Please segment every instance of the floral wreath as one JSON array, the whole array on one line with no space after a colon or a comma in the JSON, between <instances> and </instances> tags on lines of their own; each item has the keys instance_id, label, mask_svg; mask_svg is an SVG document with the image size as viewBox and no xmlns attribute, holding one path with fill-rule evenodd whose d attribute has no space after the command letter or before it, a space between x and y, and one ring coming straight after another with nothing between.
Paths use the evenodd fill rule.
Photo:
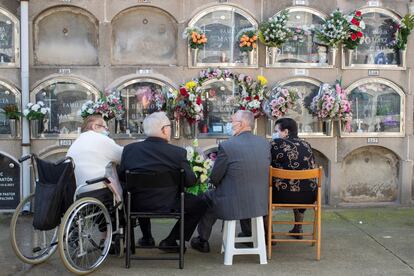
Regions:
<instances>
[{"instance_id":1,"label":"floral wreath","mask_svg":"<svg viewBox=\"0 0 414 276\"><path fill-rule=\"evenodd\" d=\"M183 85L181 85L180 92L175 100L176 104L175 108L179 116L186 118L191 123L195 123L203 118L203 104L205 100L205 96L202 90L202 86L208 81L213 80L223 80L230 79L234 81L238 88L239 93L235 96L227 99L228 104L233 106L239 110L248 110L252 112L256 119L264 114L262 107L267 81L266 77L259 75L256 80L247 75L230 72L229 70L225 70L208 68L209 69L200 71L199 76Z\"/></svg>"}]
</instances>

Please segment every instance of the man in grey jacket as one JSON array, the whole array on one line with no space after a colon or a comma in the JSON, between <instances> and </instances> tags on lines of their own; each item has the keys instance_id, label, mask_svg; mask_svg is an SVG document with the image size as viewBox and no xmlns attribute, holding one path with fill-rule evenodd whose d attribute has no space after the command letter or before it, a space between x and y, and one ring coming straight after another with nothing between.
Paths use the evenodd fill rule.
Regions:
<instances>
[{"instance_id":1,"label":"man in grey jacket","mask_svg":"<svg viewBox=\"0 0 414 276\"><path fill-rule=\"evenodd\" d=\"M248 226L248 219L255 217L264 216L268 214L268 175L270 163L270 144L266 139L252 134L254 127L254 115L249 111L239 110L232 117L232 127L233 137L219 145L217 157L210 178L210 182L216 186L216 189L205 194L206 199L210 206L208 211L199 223L198 228L199 236L192 239L191 244L193 248L202 252L210 252L208 240L210 236L213 225L217 219L230 220L243 220L242 226L243 232L250 230Z\"/></svg>"}]
</instances>

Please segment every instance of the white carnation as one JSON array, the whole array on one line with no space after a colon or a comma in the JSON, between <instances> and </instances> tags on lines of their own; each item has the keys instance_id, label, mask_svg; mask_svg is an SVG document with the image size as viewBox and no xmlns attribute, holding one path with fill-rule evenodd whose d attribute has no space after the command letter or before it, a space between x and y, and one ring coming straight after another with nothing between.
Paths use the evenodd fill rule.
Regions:
<instances>
[{"instance_id":1,"label":"white carnation","mask_svg":"<svg viewBox=\"0 0 414 276\"><path fill-rule=\"evenodd\" d=\"M204 183L208 178L206 174L202 174L201 173L200 178L201 183Z\"/></svg>"},{"instance_id":2,"label":"white carnation","mask_svg":"<svg viewBox=\"0 0 414 276\"><path fill-rule=\"evenodd\" d=\"M193 157L194 153L194 149L191 147L186 147L187 155L187 160L191 161Z\"/></svg>"},{"instance_id":3,"label":"white carnation","mask_svg":"<svg viewBox=\"0 0 414 276\"><path fill-rule=\"evenodd\" d=\"M35 111L37 111L41 108L40 107L38 104L34 104L31 109Z\"/></svg>"},{"instance_id":4,"label":"white carnation","mask_svg":"<svg viewBox=\"0 0 414 276\"><path fill-rule=\"evenodd\" d=\"M24 109L23 114L25 116L27 116L28 115L30 111L28 109Z\"/></svg>"},{"instance_id":5,"label":"white carnation","mask_svg":"<svg viewBox=\"0 0 414 276\"><path fill-rule=\"evenodd\" d=\"M47 109L46 108L42 108L41 107L40 112L45 115L47 113Z\"/></svg>"}]
</instances>

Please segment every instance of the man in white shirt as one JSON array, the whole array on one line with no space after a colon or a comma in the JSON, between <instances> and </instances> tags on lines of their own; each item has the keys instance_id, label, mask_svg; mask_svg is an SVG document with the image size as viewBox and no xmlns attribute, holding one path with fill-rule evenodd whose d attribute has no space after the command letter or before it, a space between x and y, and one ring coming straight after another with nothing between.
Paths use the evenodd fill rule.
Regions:
<instances>
[{"instance_id":1,"label":"man in white shirt","mask_svg":"<svg viewBox=\"0 0 414 276\"><path fill-rule=\"evenodd\" d=\"M70 147L67 153L73 160L75 164L75 174L77 186L82 185L88 180L104 176L105 174L105 166L110 162L120 163L123 147L116 144L114 140L108 137L109 134L107 124L100 115L93 115L86 118L83 124L81 134ZM100 194L105 193L105 201L110 199L107 198L108 190L104 188L104 191L98 192ZM93 190L92 184L91 187L86 187L80 191L85 192ZM94 191L90 195L95 197L101 199ZM109 195L112 199L112 194Z\"/></svg>"}]
</instances>

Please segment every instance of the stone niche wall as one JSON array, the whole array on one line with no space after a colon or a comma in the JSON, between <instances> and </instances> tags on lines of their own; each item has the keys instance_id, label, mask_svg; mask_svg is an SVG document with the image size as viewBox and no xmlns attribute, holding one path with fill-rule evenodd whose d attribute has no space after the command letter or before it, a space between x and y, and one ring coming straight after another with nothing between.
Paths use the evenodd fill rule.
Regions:
<instances>
[{"instance_id":1,"label":"stone niche wall","mask_svg":"<svg viewBox=\"0 0 414 276\"><path fill-rule=\"evenodd\" d=\"M158 8L141 6L128 9L117 15L112 21L112 63L118 65L122 64L126 65L145 64L177 64L176 50L177 46L177 33L178 25L174 18L164 11Z\"/></svg>"},{"instance_id":2,"label":"stone niche wall","mask_svg":"<svg viewBox=\"0 0 414 276\"><path fill-rule=\"evenodd\" d=\"M345 177L343 180L341 190L341 200L348 203L371 202L391 202L397 200L399 177L399 158L392 152L384 148L372 146L360 148L352 152L346 157L342 163L342 173Z\"/></svg>"},{"instance_id":3,"label":"stone niche wall","mask_svg":"<svg viewBox=\"0 0 414 276\"><path fill-rule=\"evenodd\" d=\"M329 194L329 190L328 190L330 186L329 183L329 160L320 152L314 149L313 148L313 153L315 158L315 162L318 167L320 166L323 168L322 185L321 190L322 188L322 204L329 204L328 200Z\"/></svg>"},{"instance_id":4,"label":"stone niche wall","mask_svg":"<svg viewBox=\"0 0 414 276\"><path fill-rule=\"evenodd\" d=\"M34 62L38 65L96 65L99 63L98 56L98 21L90 14L82 9L71 7L59 7L50 9L44 12L37 17L34 23Z\"/></svg>"}]
</instances>

